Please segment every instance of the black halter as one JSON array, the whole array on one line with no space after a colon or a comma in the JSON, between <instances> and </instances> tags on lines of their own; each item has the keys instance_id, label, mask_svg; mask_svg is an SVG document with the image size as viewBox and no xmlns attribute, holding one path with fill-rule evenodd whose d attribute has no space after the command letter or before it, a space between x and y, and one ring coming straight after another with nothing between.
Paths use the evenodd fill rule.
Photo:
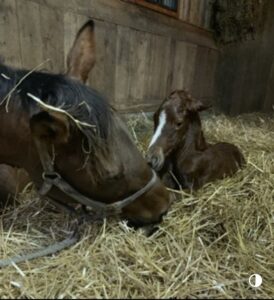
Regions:
<instances>
[{"instance_id":1,"label":"black halter","mask_svg":"<svg viewBox=\"0 0 274 300\"><path fill-rule=\"evenodd\" d=\"M154 170L152 170L152 176L149 182L142 188L133 194L121 200L114 203L108 204L103 203L87 197L80 193L67 182L65 181L59 173L54 170L54 163L51 158L47 150L47 147L40 141L36 139L35 142L40 158L41 163L43 168L43 172L42 176L43 180L43 184L38 193L42 196L46 196L54 185L56 187L61 191L75 200L79 203L85 206L93 209L95 213L100 215L104 217L111 215L117 215L121 213L122 209L132 203L138 198L150 190L153 186L157 180L157 176Z\"/></svg>"}]
</instances>

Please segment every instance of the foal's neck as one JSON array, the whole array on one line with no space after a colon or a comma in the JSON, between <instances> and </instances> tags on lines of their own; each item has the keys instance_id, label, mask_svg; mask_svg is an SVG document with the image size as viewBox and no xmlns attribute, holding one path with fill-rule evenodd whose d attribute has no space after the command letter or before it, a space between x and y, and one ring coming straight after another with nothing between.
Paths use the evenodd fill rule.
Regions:
<instances>
[{"instance_id":1,"label":"foal's neck","mask_svg":"<svg viewBox=\"0 0 274 300\"><path fill-rule=\"evenodd\" d=\"M189 115L189 122L188 129L185 135L185 137L183 137L183 141L178 151L181 155L186 156L196 151L202 151L206 149L207 148L207 144L205 140L202 128L200 117L198 112L194 112Z\"/></svg>"}]
</instances>

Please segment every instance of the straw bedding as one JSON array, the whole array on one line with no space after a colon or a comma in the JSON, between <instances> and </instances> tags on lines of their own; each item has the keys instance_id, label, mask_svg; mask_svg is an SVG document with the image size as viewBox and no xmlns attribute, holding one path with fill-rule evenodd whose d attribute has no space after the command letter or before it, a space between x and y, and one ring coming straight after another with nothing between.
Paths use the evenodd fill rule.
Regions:
<instances>
[{"instance_id":1,"label":"straw bedding","mask_svg":"<svg viewBox=\"0 0 274 300\"><path fill-rule=\"evenodd\" d=\"M251 114L232 119L221 115L203 116L204 129L207 139L212 142L219 141L233 142L241 148L247 160L247 166L233 177L209 184L193 194L178 191L177 199L157 231L148 238L142 229L136 232L127 227L126 223L113 219L99 223L82 225L80 229L81 239L76 245L51 257L45 257L0 270L0 298L152 298L274 298L274 117ZM5 209L0 219L0 256L5 258L26 251L33 251L54 242L65 238L71 230L72 219L56 211L50 204L42 203L32 189L28 189L18 199L19 204ZM144 152L152 133L152 121L144 116L128 118L128 125L139 148ZM254 273L260 274L263 279L262 287L255 289L249 286L248 277Z\"/></svg>"}]
</instances>

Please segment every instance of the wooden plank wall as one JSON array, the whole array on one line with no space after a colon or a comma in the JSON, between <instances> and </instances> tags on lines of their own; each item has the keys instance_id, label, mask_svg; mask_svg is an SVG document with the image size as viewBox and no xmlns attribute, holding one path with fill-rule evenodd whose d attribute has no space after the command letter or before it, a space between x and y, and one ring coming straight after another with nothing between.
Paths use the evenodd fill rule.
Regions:
<instances>
[{"instance_id":1,"label":"wooden plank wall","mask_svg":"<svg viewBox=\"0 0 274 300\"><path fill-rule=\"evenodd\" d=\"M179 3L179 18L184 21L193 25L208 29L210 29L210 25L211 9L212 1L210 0L180 0Z\"/></svg>"},{"instance_id":2,"label":"wooden plank wall","mask_svg":"<svg viewBox=\"0 0 274 300\"><path fill-rule=\"evenodd\" d=\"M264 28L256 34L254 39L238 43L229 44L222 49L219 58L218 65L218 69L216 77L216 92L217 104L220 109L227 114L236 115L242 113L257 112L259 111L269 113L274 112L274 44L274 1L267 1L267 3Z\"/></svg>"},{"instance_id":3,"label":"wooden plank wall","mask_svg":"<svg viewBox=\"0 0 274 300\"><path fill-rule=\"evenodd\" d=\"M90 77L89 84L107 96L113 105L121 111L153 111L172 89L186 88L197 97L210 102L214 97L214 81L218 52L209 31L188 24L124 1L114 0L0 0L0 55L4 57L6 62L14 66L28 68L33 68L49 58L50 62L44 67L55 72L64 72L67 54L72 44L77 31L89 17L95 20L97 51L97 61ZM194 20L193 13L194 9L192 4L190 20ZM204 5L199 7L199 11L204 10ZM205 24L202 17L199 24Z\"/></svg>"}]
</instances>

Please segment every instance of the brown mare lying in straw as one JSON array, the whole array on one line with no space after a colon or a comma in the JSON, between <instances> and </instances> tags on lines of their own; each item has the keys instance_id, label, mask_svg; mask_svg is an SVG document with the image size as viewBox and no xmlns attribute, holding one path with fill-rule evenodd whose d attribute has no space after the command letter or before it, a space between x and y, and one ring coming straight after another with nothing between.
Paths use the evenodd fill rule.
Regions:
<instances>
[{"instance_id":1,"label":"brown mare lying in straw","mask_svg":"<svg viewBox=\"0 0 274 300\"><path fill-rule=\"evenodd\" d=\"M94 41L93 22L88 22L79 32L69 55L67 76L48 73L34 72L11 68L0 64L0 83L0 97L2 105L0 107L0 138L1 142L0 153L0 163L24 168L42 195L47 197L63 205L77 202L90 207L102 217L111 214L116 214L137 226L159 222L170 206L170 197L164 186L138 150L131 138L125 126L117 114L108 103L98 92L83 85L94 63Z\"/></svg>"},{"instance_id":2,"label":"brown mare lying in straw","mask_svg":"<svg viewBox=\"0 0 274 300\"><path fill-rule=\"evenodd\" d=\"M24 70L10 68L0 63L0 86L0 138L1 142L0 153L0 164L6 164L22 168L26 170L42 198L46 198L78 215L79 211L74 208L80 203L87 210L80 211L82 217L85 211L85 217L91 216L103 218L110 215L115 215L130 222L133 226L137 227L160 222L163 216L168 210L171 203L170 196L165 187L155 173L148 165L131 138L127 129L117 114L100 94L84 84L94 63L94 23L90 21L82 27L77 36L68 58L68 70L66 76L40 72L31 72ZM70 245L76 241L74 237L48 247L42 251L6 260L0 260L0 268L9 265L13 262L19 262L54 253Z\"/></svg>"},{"instance_id":3,"label":"brown mare lying in straw","mask_svg":"<svg viewBox=\"0 0 274 300\"><path fill-rule=\"evenodd\" d=\"M206 183L232 175L243 165L245 161L243 156L239 150L235 145L227 143L219 143L212 145L207 143L204 137L199 112L207 108L203 103L190 96L190 94L183 90L178 90L171 93L164 101L154 115L154 134L150 143L148 151L148 160L154 169L158 171L164 179L169 180L168 185L173 188L179 185L183 188L190 188L196 189L201 187ZM172 172L174 176L170 185L170 177L166 174ZM173 184L177 181L176 185Z\"/></svg>"}]
</instances>

